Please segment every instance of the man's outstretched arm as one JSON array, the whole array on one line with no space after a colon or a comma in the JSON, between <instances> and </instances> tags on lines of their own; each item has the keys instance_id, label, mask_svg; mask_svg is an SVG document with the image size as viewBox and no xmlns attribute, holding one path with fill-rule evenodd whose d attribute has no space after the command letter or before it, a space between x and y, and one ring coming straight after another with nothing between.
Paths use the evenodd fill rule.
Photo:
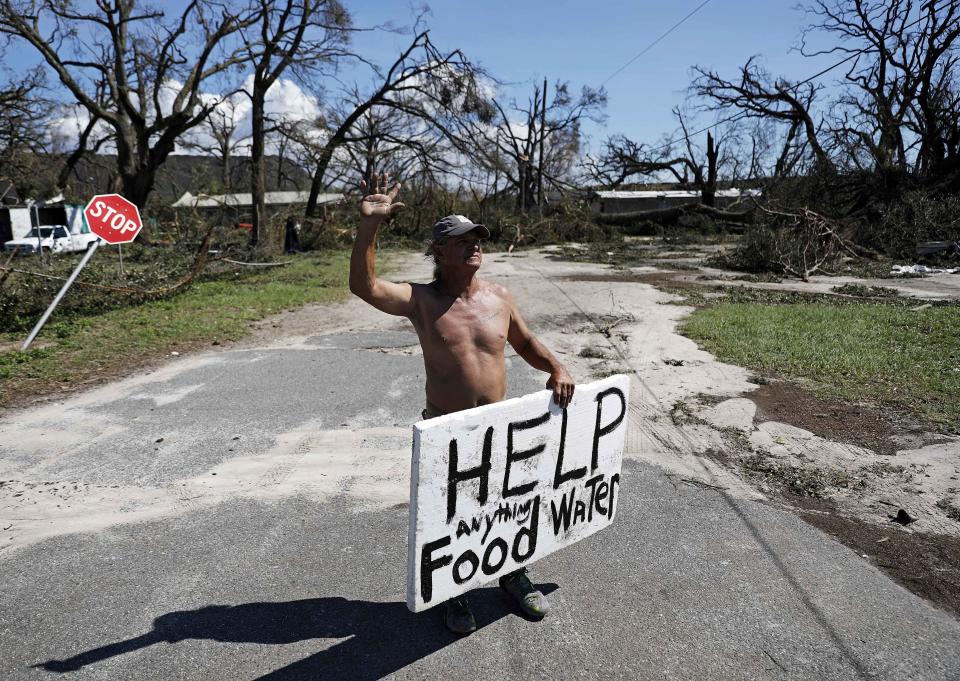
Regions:
<instances>
[{"instance_id":1,"label":"man's outstretched arm","mask_svg":"<svg viewBox=\"0 0 960 681\"><path fill-rule=\"evenodd\" d=\"M511 318L508 333L508 341L522 359L535 368L551 374L545 386L554 392L554 401L562 408L566 408L573 396L575 387L574 381L564 366L532 333L523 320L511 295L506 293L507 299L510 305Z\"/></svg>"},{"instance_id":2,"label":"man's outstretched arm","mask_svg":"<svg viewBox=\"0 0 960 681\"><path fill-rule=\"evenodd\" d=\"M361 217L351 257L349 283L351 292L383 312L400 316L410 316L414 310L412 287L407 283L395 283L376 277L375 246L377 231L386 219L395 213L405 205L395 201L400 189L399 182L389 192L387 175L373 176L371 192L365 195L361 203ZM361 188L366 191L366 183L361 180Z\"/></svg>"}]
</instances>

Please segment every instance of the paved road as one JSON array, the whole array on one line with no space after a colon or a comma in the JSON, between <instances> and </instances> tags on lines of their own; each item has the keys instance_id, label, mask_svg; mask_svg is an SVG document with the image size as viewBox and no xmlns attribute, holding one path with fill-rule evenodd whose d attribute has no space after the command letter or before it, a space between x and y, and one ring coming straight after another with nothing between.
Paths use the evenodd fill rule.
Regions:
<instances>
[{"instance_id":1,"label":"paved road","mask_svg":"<svg viewBox=\"0 0 960 681\"><path fill-rule=\"evenodd\" d=\"M612 528L537 563L532 575L548 590L556 612L539 624L522 618L497 588L482 589L473 597L481 630L463 640L445 632L436 610L413 616L404 606L406 503L409 427L422 407L422 368L415 337L403 324L352 304L322 314L324 331L255 346L176 359L164 368L55 404L6 414L0 421L0 526L0 679L365 679L394 678L501 679L960 679L960 623L892 582L867 561L785 511L721 491L683 483L682 477L632 455L626 463L618 519ZM546 292L521 283L544 273L518 262L509 264L521 306L534 307ZM511 395L541 389L543 378L513 357L511 361Z\"/></svg>"}]
</instances>

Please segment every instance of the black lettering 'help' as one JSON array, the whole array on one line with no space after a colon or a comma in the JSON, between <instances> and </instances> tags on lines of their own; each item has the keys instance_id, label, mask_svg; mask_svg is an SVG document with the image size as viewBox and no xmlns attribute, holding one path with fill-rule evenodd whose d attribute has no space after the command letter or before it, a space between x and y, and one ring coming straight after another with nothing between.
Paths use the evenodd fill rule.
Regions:
<instances>
[{"instance_id":1,"label":"black lettering 'help'","mask_svg":"<svg viewBox=\"0 0 960 681\"><path fill-rule=\"evenodd\" d=\"M591 466L591 472L596 471L598 464L598 449L600 438L615 430L623 420L626 410L626 402L624 394L620 389L613 387L601 392L597 394L595 398L597 405L595 428L593 439ZM605 426L601 426L602 410L604 398L610 395L616 395L619 399L621 408L619 414L615 419Z\"/></svg>"},{"instance_id":2,"label":"black lettering 'help'","mask_svg":"<svg viewBox=\"0 0 960 681\"><path fill-rule=\"evenodd\" d=\"M456 513L457 495L457 487L459 483L475 478L480 479L478 498L479 504L484 504L488 496L488 486L491 461L492 439L494 428L490 426L485 433L480 464L474 468L462 471L458 470L458 448L456 439L450 440L449 451L448 486L447 495L447 523L451 521Z\"/></svg>"},{"instance_id":3,"label":"black lettering 'help'","mask_svg":"<svg viewBox=\"0 0 960 681\"><path fill-rule=\"evenodd\" d=\"M567 408L562 409L562 415L560 439L553 486L555 490L563 483L567 481L583 477L586 473L586 466L564 472L563 467L568 417Z\"/></svg>"},{"instance_id":4,"label":"black lettering 'help'","mask_svg":"<svg viewBox=\"0 0 960 681\"><path fill-rule=\"evenodd\" d=\"M515 452L513 447L515 431L535 428L549 421L550 417L549 411L538 417L524 421L509 424L507 432L507 449L502 496L505 498L529 493L537 483L533 481L522 484L510 489L509 480L512 463L539 455L545 448L545 442L527 450Z\"/></svg>"}]
</instances>

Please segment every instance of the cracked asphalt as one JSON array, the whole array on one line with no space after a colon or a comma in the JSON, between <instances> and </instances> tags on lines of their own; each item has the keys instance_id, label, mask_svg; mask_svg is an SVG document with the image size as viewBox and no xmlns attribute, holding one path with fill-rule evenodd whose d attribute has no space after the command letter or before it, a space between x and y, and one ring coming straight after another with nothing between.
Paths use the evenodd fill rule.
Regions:
<instances>
[{"instance_id":1,"label":"cracked asphalt","mask_svg":"<svg viewBox=\"0 0 960 681\"><path fill-rule=\"evenodd\" d=\"M531 575L548 593L555 610L542 622L525 620L494 585L473 593L480 630L463 639L446 632L436 609L415 616L404 607L409 431L423 404L423 371L415 336L404 321L369 312L356 300L329 312L314 310L317 331L261 344L178 358L152 374L136 376L60 402L5 413L0 427L0 679L480 679L960 679L960 622L889 580L876 566L790 513L761 500L694 483L642 455L650 439L628 439L618 517L611 528L535 563ZM566 274L511 261L500 268L523 309L538 309L548 297L542 279ZM510 357L510 396L542 389L544 376ZM563 345L567 324L557 324L545 337L576 365L576 345ZM632 417L648 413L650 400L637 389ZM604 299L609 285L583 283ZM558 318L570 311L543 311Z\"/></svg>"}]
</instances>

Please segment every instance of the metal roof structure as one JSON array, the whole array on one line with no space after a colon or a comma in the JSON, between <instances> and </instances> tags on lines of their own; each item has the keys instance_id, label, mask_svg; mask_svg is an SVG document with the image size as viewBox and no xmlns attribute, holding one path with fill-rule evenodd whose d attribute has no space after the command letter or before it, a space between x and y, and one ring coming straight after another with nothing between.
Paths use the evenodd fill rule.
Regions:
<instances>
[{"instance_id":1,"label":"metal roof structure","mask_svg":"<svg viewBox=\"0 0 960 681\"><path fill-rule=\"evenodd\" d=\"M187 191L175 202L171 206L175 208L219 208L224 207L239 208L252 206L252 193L239 193L215 195L200 194L196 196ZM264 197L267 205L288 205L307 204L309 196L309 191L277 191L273 192L265 192ZM340 193L326 193L318 195L317 204L334 203L343 200L344 195Z\"/></svg>"},{"instance_id":2,"label":"metal roof structure","mask_svg":"<svg viewBox=\"0 0 960 681\"><path fill-rule=\"evenodd\" d=\"M697 199L701 197L701 192L697 190L644 190L640 191L597 191L593 193L594 197L602 199L646 199L669 198L684 198ZM762 195L762 191L758 189L724 189L715 191L715 196L719 198L727 198L758 197Z\"/></svg>"}]
</instances>

